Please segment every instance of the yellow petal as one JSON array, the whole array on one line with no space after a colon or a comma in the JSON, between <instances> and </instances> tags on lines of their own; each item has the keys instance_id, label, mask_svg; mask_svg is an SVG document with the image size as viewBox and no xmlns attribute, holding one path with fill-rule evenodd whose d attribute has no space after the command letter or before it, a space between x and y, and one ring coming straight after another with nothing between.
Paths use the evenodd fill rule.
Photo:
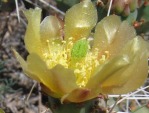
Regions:
<instances>
[{"instance_id":1,"label":"yellow petal","mask_svg":"<svg viewBox=\"0 0 149 113\"><path fill-rule=\"evenodd\" d=\"M121 22L119 17L115 15L111 15L113 16L106 17L100 22L98 24L95 31L94 38L94 42L93 49L96 48L98 48L100 52L101 56L104 51L109 51L111 56L113 56L119 53L119 52L127 42L136 36L135 29L126 22L127 21Z\"/></svg>"},{"instance_id":2,"label":"yellow petal","mask_svg":"<svg viewBox=\"0 0 149 113\"><path fill-rule=\"evenodd\" d=\"M59 64L57 65L52 69L51 70L52 74L52 78L51 78L53 81L54 86L59 90L61 90L65 93L66 93L70 92L78 87L76 83L76 78L73 71L69 69L64 68L62 65Z\"/></svg>"},{"instance_id":3,"label":"yellow petal","mask_svg":"<svg viewBox=\"0 0 149 113\"><path fill-rule=\"evenodd\" d=\"M59 94L54 92L50 89L41 83L40 82L41 90L41 91L47 95L49 95L55 98L60 98L60 95Z\"/></svg>"},{"instance_id":4,"label":"yellow petal","mask_svg":"<svg viewBox=\"0 0 149 113\"><path fill-rule=\"evenodd\" d=\"M75 81L75 76L73 72L73 71L70 70L65 68L64 67L60 65L56 65L54 68L50 69L48 69L47 65L46 67L46 63L42 60L41 59L38 55L34 54L30 54L28 57L27 61L28 63L28 69L33 73L39 78L40 78L40 82L52 91L56 93L60 96L65 95L63 94L68 93L70 92L77 87L78 87L75 82L76 80Z\"/></svg>"},{"instance_id":5,"label":"yellow petal","mask_svg":"<svg viewBox=\"0 0 149 113\"><path fill-rule=\"evenodd\" d=\"M92 90L92 93L97 94L104 92L102 90L102 85L104 82L105 81L114 74L118 72L125 67L127 67L129 64L129 58L125 55L121 56L114 57L113 59L112 59L108 61L104 64L98 67L96 72L95 73L91 78L86 86L88 88Z\"/></svg>"},{"instance_id":6,"label":"yellow petal","mask_svg":"<svg viewBox=\"0 0 149 113\"><path fill-rule=\"evenodd\" d=\"M102 50L102 48L108 47L106 46L111 43L115 35L115 34L117 31L121 23L121 21L119 17L115 15L111 15L111 16L106 17L99 22L96 27L94 37L93 48L99 48L97 49Z\"/></svg>"},{"instance_id":7,"label":"yellow petal","mask_svg":"<svg viewBox=\"0 0 149 113\"><path fill-rule=\"evenodd\" d=\"M13 51L17 59L21 65L21 67L22 67L24 72L25 72L26 75L35 80L39 81L39 77L38 77L30 72L28 68L27 64L24 60L18 53L17 51L13 49Z\"/></svg>"},{"instance_id":8,"label":"yellow petal","mask_svg":"<svg viewBox=\"0 0 149 113\"><path fill-rule=\"evenodd\" d=\"M122 53L125 54L127 54L129 56L131 63L130 65L123 70L119 72L114 74L102 84L104 92L109 94L122 94L130 92L135 90L141 86L143 84L147 77L148 73L148 55L147 55L149 51L147 50L148 48L148 44L142 39L139 37L135 38L130 42L127 44ZM116 78L116 81L114 81L114 78Z\"/></svg>"},{"instance_id":9,"label":"yellow petal","mask_svg":"<svg viewBox=\"0 0 149 113\"><path fill-rule=\"evenodd\" d=\"M144 54L144 53L149 55L149 43L146 41L141 38L143 37L137 36L131 40L126 44L125 45L125 46L122 50L120 54L128 54L131 59L134 59L137 54L138 56L138 54L141 56L142 53L143 54ZM138 53L139 51L141 53L140 55L139 53Z\"/></svg>"},{"instance_id":10,"label":"yellow petal","mask_svg":"<svg viewBox=\"0 0 149 113\"><path fill-rule=\"evenodd\" d=\"M54 40L62 40L61 32L62 28L61 24L57 18L58 17L52 16L47 16L42 22L40 26L40 33L41 37L42 49L44 50L49 49L48 46L49 43L47 42L52 42Z\"/></svg>"},{"instance_id":11,"label":"yellow petal","mask_svg":"<svg viewBox=\"0 0 149 113\"><path fill-rule=\"evenodd\" d=\"M14 54L17 59L21 65L21 66L23 69L24 70L28 69L27 68L27 64L24 60L14 48L13 50Z\"/></svg>"},{"instance_id":12,"label":"yellow petal","mask_svg":"<svg viewBox=\"0 0 149 113\"><path fill-rule=\"evenodd\" d=\"M79 40L81 38L87 38L87 36L89 36L91 30L95 25L97 21L97 11L93 4L90 0L84 0L84 1L80 3L75 5L66 12L65 21L65 29L64 27L65 33L65 40L66 40L71 37L73 37L74 40Z\"/></svg>"},{"instance_id":13,"label":"yellow petal","mask_svg":"<svg viewBox=\"0 0 149 113\"><path fill-rule=\"evenodd\" d=\"M140 38L135 38L127 44L125 48L121 54L124 54L128 56L130 61L130 64L128 66L124 67L116 72L111 74L106 80L101 83L102 91L102 93L111 94L122 94L130 92L134 90L135 90L142 85L147 77L148 64L147 59L147 46L145 41L144 41Z\"/></svg>"},{"instance_id":14,"label":"yellow petal","mask_svg":"<svg viewBox=\"0 0 149 113\"><path fill-rule=\"evenodd\" d=\"M61 98L61 103L65 102L66 101L78 103L81 102L86 101L92 98L90 97L92 96L90 96L92 92L91 91L91 90L83 88L78 88L74 90L70 93L65 95Z\"/></svg>"},{"instance_id":15,"label":"yellow petal","mask_svg":"<svg viewBox=\"0 0 149 113\"><path fill-rule=\"evenodd\" d=\"M114 55L118 54L125 44L136 36L136 33L134 28L128 24L129 23L125 21L123 22L122 22L114 37L113 41L107 48L109 49L110 53L110 54L114 56Z\"/></svg>"},{"instance_id":16,"label":"yellow petal","mask_svg":"<svg viewBox=\"0 0 149 113\"><path fill-rule=\"evenodd\" d=\"M28 10L24 11L24 13L28 21L28 24L26 32L24 42L25 40L25 46L29 53L38 53L36 54L42 55L41 53L41 49L40 34L40 23L41 13L41 9L37 8L35 10L33 9Z\"/></svg>"},{"instance_id":17,"label":"yellow petal","mask_svg":"<svg viewBox=\"0 0 149 113\"><path fill-rule=\"evenodd\" d=\"M24 60L18 53L19 52L15 52L17 51L13 49L13 51L17 59L21 65L21 66L23 69L23 70L27 76L39 82L41 82L41 81L40 78L41 80L40 76L38 76L32 72L33 71L29 69L26 62ZM52 91L48 88L47 88L42 84L40 85L44 88L42 90L45 92L49 92L46 94L49 94L54 97L58 97L58 95L57 95Z\"/></svg>"}]
</instances>

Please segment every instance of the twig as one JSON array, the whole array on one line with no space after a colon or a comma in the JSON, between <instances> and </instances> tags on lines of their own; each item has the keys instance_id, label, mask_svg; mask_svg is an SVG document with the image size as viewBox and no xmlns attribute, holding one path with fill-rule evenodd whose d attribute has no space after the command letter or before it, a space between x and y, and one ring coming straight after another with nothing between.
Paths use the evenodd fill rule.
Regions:
<instances>
[{"instance_id":1,"label":"twig","mask_svg":"<svg viewBox=\"0 0 149 113\"><path fill-rule=\"evenodd\" d=\"M2 45L4 38L4 37L8 28L7 28L9 20L9 16L8 18L4 18L6 23L7 24L4 24L3 32L0 34L1 39L0 37L0 49L4 48L3 47Z\"/></svg>"},{"instance_id":2,"label":"twig","mask_svg":"<svg viewBox=\"0 0 149 113\"><path fill-rule=\"evenodd\" d=\"M37 6L38 5L34 3L29 0L24 0L27 2L33 5Z\"/></svg>"},{"instance_id":3,"label":"twig","mask_svg":"<svg viewBox=\"0 0 149 113\"><path fill-rule=\"evenodd\" d=\"M111 15L110 14L111 9L113 0L111 0L110 3L108 10L107 16Z\"/></svg>"},{"instance_id":4,"label":"twig","mask_svg":"<svg viewBox=\"0 0 149 113\"><path fill-rule=\"evenodd\" d=\"M65 15L65 13L60 10L52 5L43 0L39 0L39 1L48 6L52 9L60 13L60 14Z\"/></svg>"},{"instance_id":5,"label":"twig","mask_svg":"<svg viewBox=\"0 0 149 113\"><path fill-rule=\"evenodd\" d=\"M38 0L35 0L35 4L37 5L38 4Z\"/></svg>"},{"instance_id":6,"label":"twig","mask_svg":"<svg viewBox=\"0 0 149 113\"><path fill-rule=\"evenodd\" d=\"M25 19L20 18L20 21L25 25L23 26L27 27L27 23L23 20Z\"/></svg>"},{"instance_id":7,"label":"twig","mask_svg":"<svg viewBox=\"0 0 149 113\"><path fill-rule=\"evenodd\" d=\"M117 104L118 100L122 97L121 96L120 94L119 96L114 104L110 110L109 113L113 113L112 112L114 108Z\"/></svg>"},{"instance_id":8,"label":"twig","mask_svg":"<svg viewBox=\"0 0 149 113\"><path fill-rule=\"evenodd\" d=\"M20 17L20 21L24 24L25 27L27 27L27 23L25 22L23 18ZM6 18L9 18L10 16L15 17L18 15L16 13L12 13L11 15Z\"/></svg>"},{"instance_id":9,"label":"twig","mask_svg":"<svg viewBox=\"0 0 149 113\"><path fill-rule=\"evenodd\" d=\"M31 95L31 94L37 83L38 82L34 82L34 83L27 97L26 101L27 103L29 99Z\"/></svg>"},{"instance_id":10,"label":"twig","mask_svg":"<svg viewBox=\"0 0 149 113\"><path fill-rule=\"evenodd\" d=\"M18 6L18 2L19 1L15 0L16 7L17 15L19 23L20 23L20 15Z\"/></svg>"},{"instance_id":11,"label":"twig","mask_svg":"<svg viewBox=\"0 0 149 113\"><path fill-rule=\"evenodd\" d=\"M39 1L52 9L61 14L64 16L66 14L60 10L52 5L48 3L43 0L39 0ZM24 0L27 2L33 5L38 6L38 5L34 3L29 0Z\"/></svg>"},{"instance_id":12,"label":"twig","mask_svg":"<svg viewBox=\"0 0 149 113\"><path fill-rule=\"evenodd\" d=\"M130 103L128 99L126 101L126 112L129 112L129 103Z\"/></svg>"},{"instance_id":13,"label":"twig","mask_svg":"<svg viewBox=\"0 0 149 113\"><path fill-rule=\"evenodd\" d=\"M47 111L51 111L50 110L48 107L47 109L40 113L46 113Z\"/></svg>"},{"instance_id":14,"label":"twig","mask_svg":"<svg viewBox=\"0 0 149 113\"><path fill-rule=\"evenodd\" d=\"M123 98L118 101L117 104L117 105L122 102L122 101L135 94L141 91L142 90L149 88L149 86L147 86L145 87L140 89L130 94L129 94Z\"/></svg>"},{"instance_id":15,"label":"twig","mask_svg":"<svg viewBox=\"0 0 149 113\"><path fill-rule=\"evenodd\" d=\"M41 111L41 91L40 93L41 89L39 82L38 85L38 96L39 94L38 99L38 113L42 112Z\"/></svg>"}]
</instances>

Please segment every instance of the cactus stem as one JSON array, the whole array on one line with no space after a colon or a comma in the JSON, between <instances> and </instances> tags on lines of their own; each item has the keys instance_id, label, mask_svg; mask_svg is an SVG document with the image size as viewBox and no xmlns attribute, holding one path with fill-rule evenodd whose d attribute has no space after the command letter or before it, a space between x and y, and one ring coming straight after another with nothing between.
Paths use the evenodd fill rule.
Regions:
<instances>
[{"instance_id":1,"label":"cactus stem","mask_svg":"<svg viewBox=\"0 0 149 113\"><path fill-rule=\"evenodd\" d=\"M49 106L53 113L106 113L106 109L104 108L107 108L102 106L100 102L101 102L101 98L95 98L84 102L78 103L67 103L61 104L59 99L54 98L49 96ZM103 100L102 98L102 103L103 101L105 105L105 103L104 98Z\"/></svg>"}]
</instances>

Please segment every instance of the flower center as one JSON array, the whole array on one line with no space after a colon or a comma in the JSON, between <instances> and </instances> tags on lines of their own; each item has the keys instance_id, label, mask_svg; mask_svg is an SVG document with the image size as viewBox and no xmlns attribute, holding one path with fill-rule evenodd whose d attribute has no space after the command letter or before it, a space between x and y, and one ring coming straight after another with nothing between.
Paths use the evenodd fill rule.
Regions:
<instances>
[{"instance_id":1,"label":"flower center","mask_svg":"<svg viewBox=\"0 0 149 113\"><path fill-rule=\"evenodd\" d=\"M73 38L68 38L70 39L66 42L67 41L62 41L62 44L55 43L53 40L53 42L49 42L47 39L48 47L48 52L43 56L45 56L45 60L49 68L52 68L58 64L60 64L67 68L74 70L74 72L76 76L76 84L80 87L85 87L88 81L93 74L96 68L101 64L106 61L106 60L109 56L109 52L107 51L105 51L105 53L99 60L99 49L96 48L94 52L88 50L90 49L89 46L88 42L84 39L82 39L78 41L75 43L73 42Z\"/></svg>"},{"instance_id":2,"label":"flower center","mask_svg":"<svg viewBox=\"0 0 149 113\"><path fill-rule=\"evenodd\" d=\"M73 46L71 50L71 58L78 59L78 60L86 56L86 55L88 51L88 47L89 49L88 45L89 45L86 39L80 39L82 40L78 40Z\"/></svg>"}]
</instances>

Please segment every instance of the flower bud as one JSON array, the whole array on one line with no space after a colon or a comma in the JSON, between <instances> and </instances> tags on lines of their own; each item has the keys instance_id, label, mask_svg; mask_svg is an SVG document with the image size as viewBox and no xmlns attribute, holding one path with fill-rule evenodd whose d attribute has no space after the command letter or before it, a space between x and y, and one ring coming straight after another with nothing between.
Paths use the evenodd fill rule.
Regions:
<instances>
[{"instance_id":1,"label":"flower bud","mask_svg":"<svg viewBox=\"0 0 149 113\"><path fill-rule=\"evenodd\" d=\"M132 12L136 10L137 8L141 7L144 2L143 0L113 0L112 5L112 9L114 13L118 14L122 14L123 16L127 16ZM102 1L106 7L107 10L110 4L110 1L112 0L108 0L107 4L106 2L105 4L104 0L102 0Z\"/></svg>"}]
</instances>

